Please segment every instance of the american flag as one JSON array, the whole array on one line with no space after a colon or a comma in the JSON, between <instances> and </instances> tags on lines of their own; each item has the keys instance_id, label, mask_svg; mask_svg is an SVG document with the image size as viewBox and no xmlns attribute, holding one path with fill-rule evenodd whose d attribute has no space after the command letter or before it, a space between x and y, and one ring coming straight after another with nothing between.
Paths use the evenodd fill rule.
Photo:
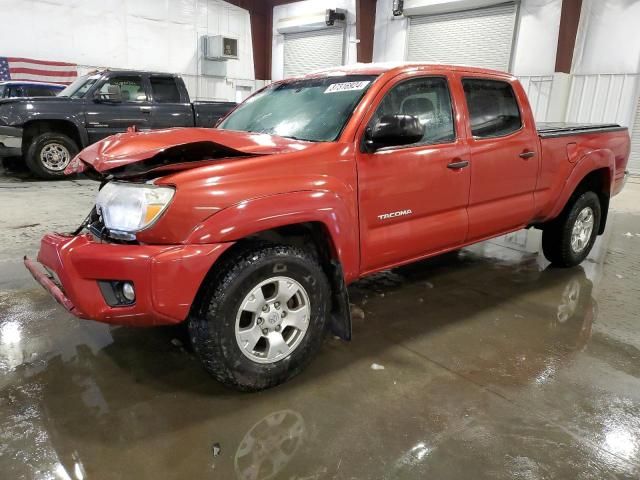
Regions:
<instances>
[{"instance_id":1,"label":"american flag","mask_svg":"<svg viewBox=\"0 0 640 480\"><path fill-rule=\"evenodd\" d=\"M15 80L25 80L47 82L65 84L69 84L73 82L77 76L77 65L69 63L38 60L25 58L13 57L0 57L0 81Z\"/></svg>"}]
</instances>

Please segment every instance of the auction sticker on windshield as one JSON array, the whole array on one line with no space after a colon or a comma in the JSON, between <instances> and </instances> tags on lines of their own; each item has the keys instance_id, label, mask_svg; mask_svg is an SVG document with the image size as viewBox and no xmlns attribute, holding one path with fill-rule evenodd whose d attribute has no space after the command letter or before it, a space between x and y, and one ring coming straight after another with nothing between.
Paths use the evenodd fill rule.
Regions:
<instances>
[{"instance_id":1,"label":"auction sticker on windshield","mask_svg":"<svg viewBox=\"0 0 640 480\"><path fill-rule=\"evenodd\" d=\"M347 91L356 91L364 89L371 81L357 81L355 82L350 82L336 83L329 86L323 93L333 93Z\"/></svg>"}]
</instances>

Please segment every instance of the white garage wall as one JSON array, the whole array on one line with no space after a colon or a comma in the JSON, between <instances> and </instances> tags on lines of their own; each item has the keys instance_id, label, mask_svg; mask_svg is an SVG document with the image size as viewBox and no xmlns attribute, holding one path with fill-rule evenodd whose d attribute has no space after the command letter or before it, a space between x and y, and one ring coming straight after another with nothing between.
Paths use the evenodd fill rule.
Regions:
<instances>
[{"instance_id":1,"label":"white garage wall","mask_svg":"<svg viewBox=\"0 0 640 480\"><path fill-rule=\"evenodd\" d=\"M254 79L253 59L249 15L247 11L218 0L0 0L0 11L5 13L0 31L0 55L72 62L82 66L124 68L163 71L183 74L191 95L198 98L235 100L236 94L236 80L246 83ZM200 36L217 34L231 35L239 39L239 59L225 62L211 62L210 72L218 76L202 76Z\"/></svg>"},{"instance_id":2,"label":"white garage wall","mask_svg":"<svg viewBox=\"0 0 640 480\"><path fill-rule=\"evenodd\" d=\"M562 0L523 0L520 5L518 30L512 62L512 72L516 75L549 75L555 71L555 66Z\"/></svg>"},{"instance_id":3,"label":"white garage wall","mask_svg":"<svg viewBox=\"0 0 640 480\"><path fill-rule=\"evenodd\" d=\"M572 71L578 74L587 74L640 73L640 0L584 0L582 4L582 11L574 55Z\"/></svg>"},{"instance_id":4,"label":"white garage wall","mask_svg":"<svg viewBox=\"0 0 640 480\"><path fill-rule=\"evenodd\" d=\"M355 0L306 0L274 7L273 18L272 72L272 81L280 80L284 78L284 35L277 33L277 22L284 18L303 16L331 9L341 8L347 10L347 24L345 34L344 57L344 64L349 64L357 62L357 53L355 15L356 9Z\"/></svg>"},{"instance_id":5,"label":"white garage wall","mask_svg":"<svg viewBox=\"0 0 640 480\"><path fill-rule=\"evenodd\" d=\"M554 73L556 49L559 28L561 0L522 0L520 4L519 19L516 27L517 31L512 63L512 71L517 75L546 75ZM405 59L405 51L408 19L401 17L392 17L392 6L393 0L378 0L377 4L373 55L374 61L399 61ZM433 0L433 3L442 4L447 2ZM455 1L451 2L459 5L465 2ZM497 0L496 4L501 2Z\"/></svg>"},{"instance_id":6,"label":"white garage wall","mask_svg":"<svg viewBox=\"0 0 640 480\"><path fill-rule=\"evenodd\" d=\"M374 62L394 62L406 60L406 50L408 19L402 16L393 18L392 11L393 0L377 0L374 36L373 59Z\"/></svg>"}]
</instances>

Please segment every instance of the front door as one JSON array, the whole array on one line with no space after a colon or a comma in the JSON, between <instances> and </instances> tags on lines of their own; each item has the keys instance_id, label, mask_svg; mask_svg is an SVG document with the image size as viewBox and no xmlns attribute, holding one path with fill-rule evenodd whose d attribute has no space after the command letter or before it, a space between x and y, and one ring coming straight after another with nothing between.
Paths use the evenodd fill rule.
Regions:
<instances>
[{"instance_id":1,"label":"front door","mask_svg":"<svg viewBox=\"0 0 640 480\"><path fill-rule=\"evenodd\" d=\"M468 149L463 129L455 123L457 106L452 105L448 77L412 77L400 76L379 101L379 105L368 121L367 128L372 128L385 115L399 114L417 116L424 129L423 138L415 144L398 146L390 145L371 153L363 152L358 153L359 204L361 248L361 272L367 273L460 245L465 241L468 226L467 209L470 180Z\"/></svg>"},{"instance_id":2,"label":"front door","mask_svg":"<svg viewBox=\"0 0 640 480\"><path fill-rule=\"evenodd\" d=\"M532 116L522 114L517 104L526 105L524 101L519 102L510 82L468 77L462 80L470 121L470 139L472 175L469 204L469 241L477 240L526 226L533 216L534 208L534 194L540 159L537 132L534 125L528 124L525 119Z\"/></svg>"},{"instance_id":3,"label":"front door","mask_svg":"<svg viewBox=\"0 0 640 480\"><path fill-rule=\"evenodd\" d=\"M110 77L97 87L100 95L94 100L89 100L86 112L86 123L90 144L113 134L124 132L131 126L135 126L137 130L146 130L150 128L151 106L142 75L128 74ZM122 96L122 101L109 101L109 86L119 86Z\"/></svg>"}]
</instances>

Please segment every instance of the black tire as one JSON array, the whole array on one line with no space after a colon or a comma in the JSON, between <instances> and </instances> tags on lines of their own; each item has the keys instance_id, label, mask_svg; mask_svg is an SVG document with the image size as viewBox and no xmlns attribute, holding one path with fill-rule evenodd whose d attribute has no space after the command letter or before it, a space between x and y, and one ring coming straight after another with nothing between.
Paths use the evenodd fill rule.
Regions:
<instances>
[{"instance_id":1,"label":"black tire","mask_svg":"<svg viewBox=\"0 0 640 480\"><path fill-rule=\"evenodd\" d=\"M542 238L542 247L544 255L554 266L563 267L572 267L582 262L590 252L597 237L601 218L601 207L598 195L590 191L576 196L562 214L544 227ZM579 213L588 206L593 212L594 222L590 237L585 247L578 252L574 251L571 245L571 235Z\"/></svg>"},{"instance_id":2,"label":"black tire","mask_svg":"<svg viewBox=\"0 0 640 480\"><path fill-rule=\"evenodd\" d=\"M49 168L42 160L41 154L44 148L52 145L58 145L66 149L69 155L69 162L80 151L75 141L63 134L54 132L47 132L40 134L33 138L27 150L25 160L26 164L33 174L42 179L60 179L65 177L64 168L57 170Z\"/></svg>"},{"instance_id":3,"label":"black tire","mask_svg":"<svg viewBox=\"0 0 640 480\"><path fill-rule=\"evenodd\" d=\"M326 276L314 255L302 249L289 246L268 246L262 245L238 254L221 265L219 272L206 279L188 321L189 333L194 350L210 374L226 386L245 391L256 391L276 386L297 375L317 353L323 341L330 301L330 288ZM235 335L236 316L245 297L261 282L275 276L289 276L304 287L309 298L310 308L309 325L298 346L286 357L273 363L259 363L248 358L241 350Z\"/></svg>"}]
</instances>

